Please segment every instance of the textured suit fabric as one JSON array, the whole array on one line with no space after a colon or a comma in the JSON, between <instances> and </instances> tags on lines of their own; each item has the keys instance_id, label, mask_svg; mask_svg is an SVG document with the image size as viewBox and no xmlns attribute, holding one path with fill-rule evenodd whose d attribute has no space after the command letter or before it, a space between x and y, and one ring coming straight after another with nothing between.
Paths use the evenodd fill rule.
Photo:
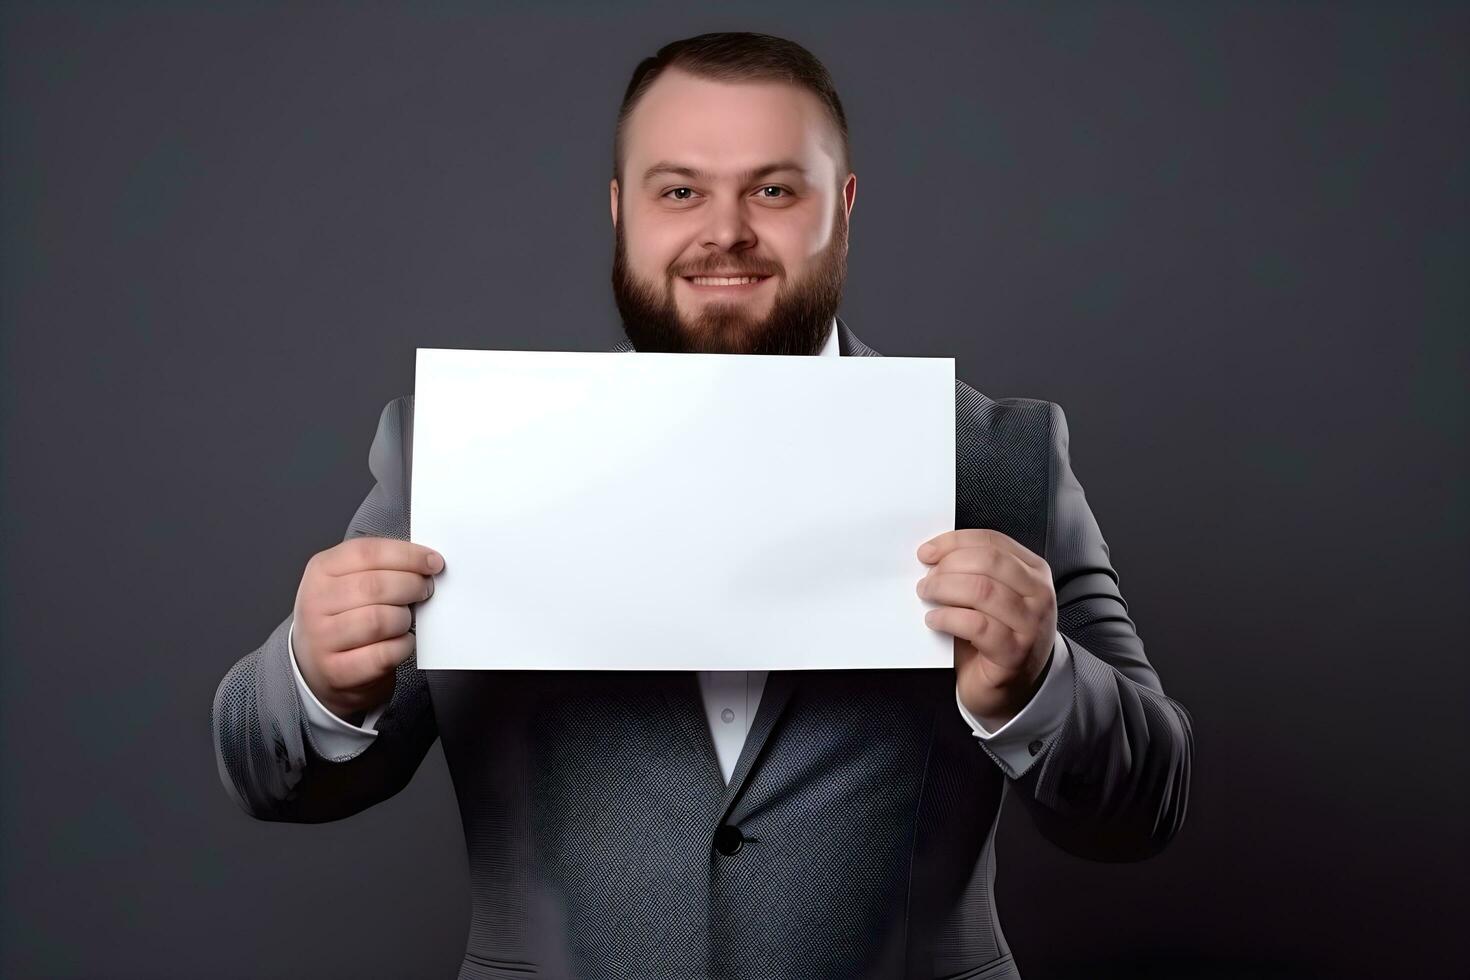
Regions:
<instances>
[{"instance_id":1,"label":"textured suit fabric","mask_svg":"<svg viewBox=\"0 0 1470 980\"><path fill-rule=\"evenodd\" d=\"M1066 417L1054 402L1021 398L992 399L956 380L956 527L1000 529L1048 561L1058 596L1059 629L1075 662L1073 701L1063 724L1037 746L1031 765L1010 779L955 710L953 668L772 672L729 786L723 784L693 672L419 671L413 657L401 665L374 744L346 763L324 759L304 719L285 645L290 616L228 671L214 696L213 733L221 782L244 811L264 821L319 822L344 818L393 795L407 783L436 737L442 740L465 830L472 882L471 924L460 979L540 976L590 978L1019 978L994 908L995 832L1002 801L1017 796L1045 838L1072 854L1101 861L1140 860L1165 848L1185 819L1193 744L1191 716L1164 692L1132 622L1102 535L1069 462ZM413 399L403 395L386 405L368 457L375 482L344 534L408 538ZM838 319L843 356L880 356ZM745 840L733 855L712 846L722 823L738 827Z\"/></svg>"}]
</instances>

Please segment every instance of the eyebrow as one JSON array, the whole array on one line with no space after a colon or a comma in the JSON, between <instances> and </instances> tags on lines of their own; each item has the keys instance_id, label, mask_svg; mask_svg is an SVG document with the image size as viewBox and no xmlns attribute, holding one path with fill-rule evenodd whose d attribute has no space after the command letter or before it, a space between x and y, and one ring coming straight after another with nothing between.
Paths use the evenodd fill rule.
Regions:
<instances>
[{"instance_id":1,"label":"eyebrow","mask_svg":"<svg viewBox=\"0 0 1470 980\"><path fill-rule=\"evenodd\" d=\"M783 160L747 170L736 175L740 183L745 183L762 178L773 173L790 171L805 176L807 172L797 161ZM695 168L666 161L661 161L648 168L642 177L645 183L657 176L666 174L681 176L694 180L704 179L707 175Z\"/></svg>"}]
</instances>

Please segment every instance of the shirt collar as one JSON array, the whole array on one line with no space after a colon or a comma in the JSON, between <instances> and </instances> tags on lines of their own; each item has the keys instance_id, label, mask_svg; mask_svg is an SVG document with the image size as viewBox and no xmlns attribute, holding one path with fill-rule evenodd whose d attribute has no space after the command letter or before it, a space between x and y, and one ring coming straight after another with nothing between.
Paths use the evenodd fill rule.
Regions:
<instances>
[{"instance_id":1,"label":"shirt collar","mask_svg":"<svg viewBox=\"0 0 1470 980\"><path fill-rule=\"evenodd\" d=\"M828 337L821 351L819 356L840 356L840 348L836 322L836 318L834 316Z\"/></svg>"}]
</instances>

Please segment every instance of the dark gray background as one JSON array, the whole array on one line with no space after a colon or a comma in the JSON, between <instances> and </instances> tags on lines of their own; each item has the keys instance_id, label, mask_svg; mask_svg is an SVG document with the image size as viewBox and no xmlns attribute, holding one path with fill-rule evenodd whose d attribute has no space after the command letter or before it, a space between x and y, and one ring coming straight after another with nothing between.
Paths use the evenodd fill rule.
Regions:
<instances>
[{"instance_id":1,"label":"dark gray background","mask_svg":"<svg viewBox=\"0 0 1470 980\"><path fill-rule=\"evenodd\" d=\"M960 376L989 395L1050 398L1069 413L1073 464L1100 521L1150 660L1196 721L1197 752L1187 825L1167 853L1141 865L1090 864L1047 846L1014 805L1004 810L997 889L1004 926L1025 977L1453 976L1467 971L1459 903L1466 873L1467 681L1463 617L1467 572L1467 16L1452 5L1006 4L967 11L806 2L771 6L487 7L7 4L0 18L4 538L0 973L8 977L452 977L468 927L468 877L453 789L437 745L405 792L351 820L315 826L256 823L234 807L218 782L207 720L217 681L289 611L306 558L337 542L371 481L365 458L384 401L412 390L415 346L603 350L616 340L607 185L613 116L634 63L669 39L715 29L762 29L804 42L831 68L850 116L858 184L844 315L860 336L887 355L955 355Z\"/></svg>"}]
</instances>

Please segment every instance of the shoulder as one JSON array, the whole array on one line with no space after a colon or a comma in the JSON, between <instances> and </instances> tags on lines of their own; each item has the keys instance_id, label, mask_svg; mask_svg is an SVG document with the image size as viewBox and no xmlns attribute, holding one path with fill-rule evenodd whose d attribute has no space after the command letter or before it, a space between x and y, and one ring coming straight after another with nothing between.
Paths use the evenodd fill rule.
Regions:
<instances>
[{"instance_id":1,"label":"shoulder","mask_svg":"<svg viewBox=\"0 0 1470 980\"><path fill-rule=\"evenodd\" d=\"M957 440L967 437L977 440L1045 444L1049 441L1055 418L1061 408L1049 400L1025 397L991 398L957 377L955 383L955 416Z\"/></svg>"},{"instance_id":2,"label":"shoulder","mask_svg":"<svg viewBox=\"0 0 1470 980\"><path fill-rule=\"evenodd\" d=\"M381 410L376 430L368 453L370 470L386 488L405 494L410 483L413 431L413 394L407 394L390 399Z\"/></svg>"},{"instance_id":3,"label":"shoulder","mask_svg":"<svg viewBox=\"0 0 1470 980\"><path fill-rule=\"evenodd\" d=\"M390 399L383 407L380 413L378 425L378 439L395 436L406 428L411 432L414 400L413 394L405 394Z\"/></svg>"},{"instance_id":4,"label":"shoulder","mask_svg":"<svg viewBox=\"0 0 1470 980\"><path fill-rule=\"evenodd\" d=\"M1040 555L1044 547L1053 477L1055 403L1043 399L1024 397L992 398L957 378L955 411L956 527L980 527L1001 530Z\"/></svg>"}]
</instances>

